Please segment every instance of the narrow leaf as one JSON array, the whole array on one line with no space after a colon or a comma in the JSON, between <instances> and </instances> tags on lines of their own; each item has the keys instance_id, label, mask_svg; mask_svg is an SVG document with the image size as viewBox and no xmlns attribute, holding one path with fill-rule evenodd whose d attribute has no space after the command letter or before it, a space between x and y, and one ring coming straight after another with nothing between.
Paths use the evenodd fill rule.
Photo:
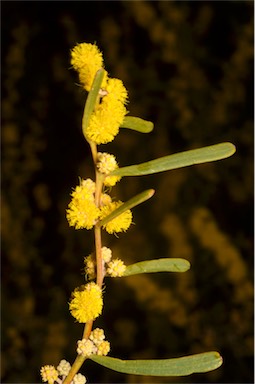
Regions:
<instances>
[{"instance_id":1,"label":"narrow leaf","mask_svg":"<svg viewBox=\"0 0 255 384\"><path fill-rule=\"evenodd\" d=\"M235 146L231 143L227 142L192 150L187 151L163 157L140 164L119 168L113 171L110 175L129 176L135 176L151 174L169 170L175 169L192 165L214 161L222 159L229 157L235 153Z\"/></svg>"},{"instance_id":2,"label":"narrow leaf","mask_svg":"<svg viewBox=\"0 0 255 384\"><path fill-rule=\"evenodd\" d=\"M145 273L164 272L185 272L190 269L190 265L189 261L186 260L181 258L163 258L161 259L144 261L140 262L127 266L125 271L123 276L127 276Z\"/></svg>"},{"instance_id":3,"label":"narrow leaf","mask_svg":"<svg viewBox=\"0 0 255 384\"><path fill-rule=\"evenodd\" d=\"M222 358L218 352L208 352L204 353L171 359L145 360L122 360L105 356L92 355L89 358L95 362L103 366L118 372L137 375L160 376L184 376L197 373L207 372L216 369L222 365Z\"/></svg>"},{"instance_id":4,"label":"narrow leaf","mask_svg":"<svg viewBox=\"0 0 255 384\"><path fill-rule=\"evenodd\" d=\"M89 93L85 104L83 117L82 122L82 130L85 137L86 139L86 129L88 125L90 117L95 107L96 103L98 99L99 90L100 90L104 75L105 72L103 68L102 68L97 71L91 89Z\"/></svg>"},{"instance_id":5,"label":"narrow leaf","mask_svg":"<svg viewBox=\"0 0 255 384\"><path fill-rule=\"evenodd\" d=\"M109 215L102 220L99 224L102 226L107 224L107 223L127 210L132 208L142 203L150 198L154 195L155 191L156 190L150 189L149 189L135 196L126 202L121 205L120 207L115 210Z\"/></svg>"},{"instance_id":6,"label":"narrow leaf","mask_svg":"<svg viewBox=\"0 0 255 384\"><path fill-rule=\"evenodd\" d=\"M126 128L130 129L143 133L148 133L152 131L154 127L154 125L152 122L141 119L141 118L129 116L126 116L120 128Z\"/></svg>"}]
</instances>

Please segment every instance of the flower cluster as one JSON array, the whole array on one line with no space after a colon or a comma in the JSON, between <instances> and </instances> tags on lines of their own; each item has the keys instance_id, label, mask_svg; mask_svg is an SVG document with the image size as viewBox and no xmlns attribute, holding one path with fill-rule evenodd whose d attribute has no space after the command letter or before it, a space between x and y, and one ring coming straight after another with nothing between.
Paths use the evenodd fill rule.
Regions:
<instances>
[{"instance_id":1,"label":"flower cluster","mask_svg":"<svg viewBox=\"0 0 255 384\"><path fill-rule=\"evenodd\" d=\"M86 277L90 280L95 279L96 275L96 260L94 255L92 254L88 256L87 256L84 258L85 270Z\"/></svg>"},{"instance_id":2,"label":"flower cluster","mask_svg":"<svg viewBox=\"0 0 255 384\"><path fill-rule=\"evenodd\" d=\"M42 377L42 381L44 382L48 382L50 384L54 384L54 381L57 380L58 376L58 372L55 368L54 366L50 365L45 365L47 366L43 366L40 371Z\"/></svg>"},{"instance_id":3,"label":"flower cluster","mask_svg":"<svg viewBox=\"0 0 255 384\"><path fill-rule=\"evenodd\" d=\"M126 267L123 261L117 258L112 260L112 253L111 249L106 247L102 247L101 251L102 257L103 263L104 261L105 270L104 272L106 276L117 277L122 277L126 269ZM89 280L91 280L95 278L96 274L96 262L95 257L93 254L84 258L85 270L85 272Z\"/></svg>"},{"instance_id":4,"label":"flower cluster","mask_svg":"<svg viewBox=\"0 0 255 384\"><path fill-rule=\"evenodd\" d=\"M87 43L82 43L76 45L71 51L71 64L78 73L80 82L84 87L88 91L90 91L96 73L99 69L103 67L103 56L96 45ZM103 84L106 84L107 74L106 72Z\"/></svg>"},{"instance_id":5,"label":"flower cluster","mask_svg":"<svg viewBox=\"0 0 255 384\"><path fill-rule=\"evenodd\" d=\"M69 373L71 366L69 362L63 359L64 360L61 360L57 368L57 370L54 366L50 365L43 366L40 371L43 383L44 382L48 382L48 384L54 384L56 381L61 384ZM71 382L71 384L85 384L86 382L86 377L79 373L77 374L76 374Z\"/></svg>"},{"instance_id":6,"label":"flower cluster","mask_svg":"<svg viewBox=\"0 0 255 384\"><path fill-rule=\"evenodd\" d=\"M71 313L79 323L86 323L87 321L96 319L102 312L103 305L102 292L101 288L93 282L87 284L80 287L76 288L72 294L72 298L69 304L69 308Z\"/></svg>"},{"instance_id":7,"label":"flower cluster","mask_svg":"<svg viewBox=\"0 0 255 384\"><path fill-rule=\"evenodd\" d=\"M60 375L65 376L67 376L71 368L71 366L69 362L63 359L62 359L59 364L57 368L57 372L58 371Z\"/></svg>"},{"instance_id":8,"label":"flower cluster","mask_svg":"<svg viewBox=\"0 0 255 384\"><path fill-rule=\"evenodd\" d=\"M110 350L110 343L105 340L104 341L105 337L103 329L97 328L96 329L92 331L89 337L89 339L83 339L78 341L77 353L85 357L91 356L93 354L104 356L108 354Z\"/></svg>"},{"instance_id":9,"label":"flower cluster","mask_svg":"<svg viewBox=\"0 0 255 384\"><path fill-rule=\"evenodd\" d=\"M76 187L74 191L71 194L72 199L68 206L66 216L70 226L74 226L76 230L77 229L84 229L82 228L91 229L95 225L96 221L99 216L99 210L95 203L94 195L95 189L95 183L91 179L87 179L82 181L80 185Z\"/></svg>"},{"instance_id":10,"label":"flower cluster","mask_svg":"<svg viewBox=\"0 0 255 384\"><path fill-rule=\"evenodd\" d=\"M102 97L101 103L98 104L95 109L91 116L89 124L86 130L86 137L97 144L105 144L112 141L117 134L127 112L125 105L127 97L127 92L121 80L117 79L109 79L105 88L107 94Z\"/></svg>"},{"instance_id":11,"label":"flower cluster","mask_svg":"<svg viewBox=\"0 0 255 384\"><path fill-rule=\"evenodd\" d=\"M119 277L123 276L124 273L126 269L126 267L123 261L119 259L114 259L108 263L107 274L108 275L112 277Z\"/></svg>"},{"instance_id":12,"label":"flower cluster","mask_svg":"<svg viewBox=\"0 0 255 384\"><path fill-rule=\"evenodd\" d=\"M96 224L97 220L102 220L116 209L123 204L121 201L116 202L112 202L111 198L108 194L104 193L101 196L101 206L97 207L95 203L95 183L90 179L85 180L81 180L80 185L76 186L75 190L71 194L71 201L66 212L66 216L70 226L74 226L77 229L84 229L82 228L91 229ZM109 234L121 232L127 230L131 224L132 220L132 214L130 210L127 210L120 215L113 219L103 226L103 227Z\"/></svg>"},{"instance_id":13,"label":"flower cluster","mask_svg":"<svg viewBox=\"0 0 255 384\"><path fill-rule=\"evenodd\" d=\"M119 201L112 201L111 197L107 192L108 187L114 186L122 177L111 175L112 172L119 168L115 157L107 152L97 152L97 145L110 143L117 135L127 113L126 107L128 96L127 91L121 80L109 77L104 68L103 55L95 44L82 43L75 46L71 51L71 65L78 73L80 82L86 91L90 92L94 99L93 109L82 128L86 139L91 146L96 173L97 184L91 179L80 179L79 185L75 187L71 193L71 199L66 211L66 215L69 225L77 229L103 228L110 234L126 231L132 223L132 214L129 209L117 215L113 212L122 206L123 202ZM102 278L98 284L90 282L75 289L72 294L69 305L72 316L80 323L93 322L102 312L103 307L102 286ZM77 354L86 357L94 354L104 356L110 351L110 343L106 341L103 329L95 328L86 339L79 340L77 344ZM124 274L126 267L121 259L112 259L112 250L106 247L101 247L101 253L97 257L100 262L98 266L98 275L105 276L118 277ZM57 368L51 365L47 365L41 368L42 381L52 384L57 383L61 384L69 374L72 375L71 366L66 360L61 360ZM89 280L95 279L97 271L96 255L92 254L85 258L85 273ZM96 75L102 68L103 78L98 95L94 95L92 87ZM86 384L86 379L82 374L76 374L70 384ZM113 218L109 221L109 214ZM91 323L85 325L90 327Z\"/></svg>"},{"instance_id":14,"label":"flower cluster","mask_svg":"<svg viewBox=\"0 0 255 384\"><path fill-rule=\"evenodd\" d=\"M127 91L121 80L113 78L109 78L107 72L104 70L104 77L101 88L101 100L97 104L90 118L90 120L85 133L88 141L92 141L97 144L104 144L112 141L117 134L127 112L125 105L128 97ZM80 81L86 90L90 91L94 77L99 69L103 67L103 57L97 46L92 44L82 43L83 44L78 44L71 50L71 63L74 69L78 72Z\"/></svg>"},{"instance_id":15,"label":"flower cluster","mask_svg":"<svg viewBox=\"0 0 255 384\"><path fill-rule=\"evenodd\" d=\"M109 248L104 246L101 251L102 253L102 258L105 263L109 263L112 257L112 250Z\"/></svg>"},{"instance_id":16,"label":"flower cluster","mask_svg":"<svg viewBox=\"0 0 255 384\"><path fill-rule=\"evenodd\" d=\"M103 227L109 234L125 231L129 228L132 222L132 214L130 210L126 210L121 214L116 217L105 224ZM119 202L112 202L102 207L100 211L100 218L101 220L105 218L118 208L123 204L121 201L117 201Z\"/></svg>"},{"instance_id":17,"label":"flower cluster","mask_svg":"<svg viewBox=\"0 0 255 384\"><path fill-rule=\"evenodd\" d=\"M118 168L118 165L116 161L115 156L107 153L100 153L99 151L98 155L98 159L97 166L98 171L106 176L104 180L104 185L110 187L115 185L121 178L121 176L107 176L108 174Z\"/></svg>"}]
</instances>

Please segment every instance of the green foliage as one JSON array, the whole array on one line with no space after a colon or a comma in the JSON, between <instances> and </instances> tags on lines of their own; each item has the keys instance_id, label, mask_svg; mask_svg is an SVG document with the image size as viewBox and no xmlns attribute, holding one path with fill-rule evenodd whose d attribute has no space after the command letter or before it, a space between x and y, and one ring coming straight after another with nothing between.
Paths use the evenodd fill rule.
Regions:
<instances>
[{"instance_id":1,"label":"green foliage","mask_svg":"<svg viewBox=\"0 0 255 384\"><path fill-rule=\"evenodd\" d=\"M166 257L185 257L193 264L190 272L170 278L165 288L165 274L151 275L137 275L136 279L121 279L122 288L107 303L114 309L109 316L109 322L116 335L114 340L116 351L125 349L129 358L145 358L158 355L160 350L166 357L186 352L209 350L215 346L224 351L224 366L203 379L208 382L251 382L253 378L251 363L253 356L253 250L252 209L254 197L253 182L253 108L250 88L253 74L253 2L205 2L162 2L124 2L110 6L105 2L99 10L97 5L67 2L53 9L39 3L35 7L9 2L3 2L3 44L2 169L2 243L3 247L2 284L2 382L38 382L38 367L41 361L57 363L66 352L72 360L70 344L78 335L76 323L72 327L66 309L67 291L77 284L77 271L80 267L80 256L91 251L83 234L75 234L68 229L63 213L69 197L67 190L78 176L77 169L90 173L89 163L84 166L84 157L78 155L77 147L86 152L79 133L84 91L73 85L75 81L66 53L73 43L83 40L85 35L98 42L105 53L112 72L124 79L133 95L129 113L153 119L160 134L146 136L146 146L142 134L133 139L132 132L122 132L116 145L122 158L122 164L130 164L129 157L132 152L132 162L137 163L185 148L198 148L211 143L217 138L221 141L232 140L238 148L238 155L227 161L167 173L157 180L157 192L154 202L141 212L139 230L121 237L115 251L131 264L137 260L129 247L131 239L138 255L162 255L162 245L166 251ZM117 186L117 194L127 197L147 188L148 178L137 178ZM118 382L112 371L96 369L93 373L97 382ZM124 321L123 303L129 300L127 293L133 297L139 310ZM144 333L151 327L162 330L164 337L147 333L149 348L144 342ZM160 382L194 382L193 376L180 379L161 378ZM135 383L144 382L144 378L128 376L123 382ZM91 23L84 24L84 11L90 15ZM54 13L53 23L49 22L48 13ZM116 311L123 313L123 318L116 317ZM123 20L127 20L129 27L123 28ZM49 64L41 59L42 51ZM45 45L45 32L50 38ZM138 294L142 284L144 295ZM158 382L147 377L146 382ZM130 54L131 45L135 50Z\"/></svg>"},{"instance_id":2,"label":"green foliage","mask_svg":"<svg viewBox=\"0 0 255 384\"><path fill-rule=\"evenodd\" d=\"M119 372L139 375L162 376L183 376L199 372L206 372L218 368L222 363L222 358L218 352L209 352L202 354L194 355L180 358L160 360L141 360L125 361L114 358L103 356L91 356L92 360L104 366ZM223 159L232 155L235 151L235 146L230 143L222 143L216 145L188 151L173 155L167 156L137 165L130 166L118 169L112 172L112 175L126 176L143 175L150 174L183 167L191 165ZM161 259L157 260L153 260L136 263L126 268L125 276L135 275L143 273L169 271L178 272L184 272L189 269L190 264L187 260L181 259ZM104 225L125 211L143 202L149 198L154 194L154 190L148 190L132 198L105 218L100 224Z\"/></svg>"},{"instance_id":3,"label":"green foliage","mask_svg":"<svg viewBox=\"0 0 255 384\"><path fill-rule=\"evenodd\" d=\"M93 111L98 98L99 91L105 74L105 72L103 69L99 69L96 74L92 85L91 90L88 95L85 105L84 110L82 122L82 129L84 136L85 138L86 136L86 129L91 115Z\"/></svg>"},{"instance_id":4,"label":"green foliage","mask_svg":"<svg viewBox=\"0 0 255 384\"><path fill-rule=\"evenodd\" d=\"M218 144L202 148L187 151L171 155L166 156L161 158L146 162L141 164L124 167L117 169L111 173L111 175L126 176L135 176L146 175L160 172L184 167L196 164L199 164L218 160L226 158L234 154L235 152L235 146L231 143L221 143Z\"/></svg>"},{"instance_id":5,"label":"green foliage","mask_svg":"<svg viewBox=\"0 0 255 384\"><path fill-rule=\"evenodd\" d=\"M100 356L102 353L93 353L91 359L100 364L114 370L124 373L140 375L161 376L183 376L199 372L206 372L218 368L222 363L222 359L218 352L210 352L181 358L159 360L133 360L125 361L110 357ZM226 158L235 153L235 146L231 143L226 142L202 148L187 151L163 157L140 164L119 168L106 175L113 176L139 176L151 174L202 163L215 161ZM151 189L143 192L128 200L102 220L95 223L96 282L100 291L102 287L104 277L102 269L103 262L101 249L102 245L100 228L126 211L142 203L152 197L155 191ZM171 271L184 272L189 269L190 263L186 260L178 258L179 259L165 259L145 261L131 265L126 271L125 276L154 272ZM101 87L104 75L104 70L100 69L96 74L85 105L82 123L83 134L86 140L86 130L89 129L89 123L91 115L98 107L102 90ZM153 128L153 123L142 121L144 120L132 117L124 121L123 125L134 130L146 133L150 132ZM100 180L105 176L97 170L98 153L96 143L88 141L91 147L96 176L95 190L102 194L102 183ZM69 384L80 367L75 363L63 382ZM97 316L88 319L92 321L91 326L87 319L83 335L90 334L94 319L101 313L96 312ZM88 354L84 353L84 358L91 356L91 353ZM87 211L82 211L84 215L89 215ZM86 343L88 338L83 336ZM80 207L78 210L80 215Z\"/></svg>"},{"instance_id":6,"label":"green foliage","mask_svg":"<svg viewBox=\"0 0 255 384\"><path fill-rule=\"evenodd\" d=\"M90 359L101 365L116 371L129 374L153 376L184 376L197 373L207 372L216 369L222 365L222 357L216 352L208 352L184 357L171 359L145 360L122 360L105 356L91 356Z\"/></svg>"},{"instance_id":7,"label":"green foliage","mask_svg":"<svg viewBox=\"0 0 255 384\"><path fill-rule=\"evenodd\" d=\"M100 225L102 226L106 224L113 219L120 215L127 210L132 208L142 203L147 200L153 196L155 191L151 189L140 193L121 205L120 207L115 210L110 214L102 220L100 221Z\"/></svg>"},{"instance_id":8,"label":"green foliage","mask_svg":"<svg viewBox=\"0 0 255 384\"><path fill-rule=\"evenodd\" d=\"M124 273L124 276L128 276L133 275L144 273L167 272L185 272L190 269L190 264L187 260L179 258L165 258L163 259L150 260L146 261L140 262L127 266L127 267Z\"/></svg>"},{"instance_id":9,"label":"green foliage","mask_svg":"<svg viewBox=\"0 0 255 384\"><path fill-rule=\"evenodd\" d=\"M137 117L130 116L126 116L120 128L126 128L137 131L143 133L149 133L153 130L154 126L155 125L151 122Z\"/></svg>"}]
</instances>

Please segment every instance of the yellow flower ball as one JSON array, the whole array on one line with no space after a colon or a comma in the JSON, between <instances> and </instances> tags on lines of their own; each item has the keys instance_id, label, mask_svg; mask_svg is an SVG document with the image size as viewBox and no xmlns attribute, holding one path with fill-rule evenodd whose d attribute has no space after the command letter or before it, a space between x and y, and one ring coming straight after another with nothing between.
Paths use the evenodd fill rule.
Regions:
<instances>
[{"instance_id":1,"label":"yellow flower ball","mask_svg":"<svg viewBox=\"0 0 255 384\"><path fill-rule=\"evenodd\" d=\"M96 277L96 261L94 255L90 255L86 257L85 257L84 261L85 267L85 271L86 275L90 281Z\"/></svg>"},{"instance_id":2,"label":"yellow flower ball","mask_svg":"<svg viewBox=\"0 0 255 384\"><path fill-rule=\"evenodd\" d=\"M94 182L89 179L85 180L82 180L81 185L77 186L71 194L72 199L68 206L66 213L66 215L69 225L75 227L75 229L84 229L82 228L90 229L94 226L98 217L100 212L94 201Z\"/></svg>"},{"instance_id":3,"label":"yellow flower ball","mask_svg":"<svg viewBox=\"0 0 255 384\"><path fill-rule=\"evenodd\" d=\"M118 259L115 259L111 261L108 263L107 271L107 274L112 277L119 277L123 276L124 273L126 269L126 266L122 260Z\"/></svg>"},{"instance_id":4,"label":"yellow flower ball","mask_svg":"<svg viewBox=\"0 0 255 384\"><path fill-rule=\"evenodd\" d=\"M82 43L76 45L71 51L71 64L73 67L79 74L80 83L82 84L87 91L90 91L93 81L97 71L101 68L103 68L103 58L102 54L98 48L95 44L86 43ZM102 84L102 87L106 85L107 75L105 71L105 77Z\"/></svg>"},{"instance_id":5,"label":"yellow flower ball","mask_svg":"<svg viewBox=\"0 0 255 384\"><path fill-rule=\"evenodd\" d=\"M97 328L93 330L90 335L89 338L96 346L100 344L101 344L101 343L105 338L104 330L99 328Z\"/></svg>"},{"instance_id":6,"label":"yellow flower ball","mask_svg":"<svg viewBox=\"0 0 255 384\"><path fill-rule=\"evenodd\" d=\"M69 304L69 308L72 315L79 323L85 323L90 320L94 320L96 318L102 313L103 303L102 295L102 291L98 285L92 282L74 290L71 301Z\"/></svg>"},{"instance_id":7,"label":"yellow flower ball","mask_svg":"<svg viewBox=\"0 0 255 384\"><path fill-rule=\"evenodd\" d=\"M114 155L108 153L104 153L98 152L97 168L99 172L106 175L115 170L118 166L116 159Z\"/></svg>"},{"instance_id":8,"label":"yellow flower ball","mask_svg":"<svg viewBox=\"0 0 255 384\"><path fill-rule=\"evenodd\" d=\"M110 343L107 341L102 341L98 346L97 355L104 356L105 356L109 353L110 349Z\"/></svg>"},{"instance_id":9,"label":"yellow flower ball","mask_svg":"<svg viewBox=\"0 0 255 384\"><path fill-rule=\"evenodd\" d=\"M120 125L122 124L127 111L123 103L118 100L110 94L108 94L102 98L102 103L98 104L91 116L89 123L86 129L86 135L87 139L94 142L99 145L100 144L105 144L112 141L117 134L118 134Z\"/></svg>"},{"instance_id":10,"label":"yellow flower ball","mask_svg":"<svg viewBox=\"0 0 255 384\"><path fill-rule=\"evenodd\" d=\"M123 103L124 105L127 101L128 95L128 93L123 83L120 79L113 78L109 78L106 85L106 91L116 99Z\"/></svg>"},{"instance_id":11,"label":"yellow flower ball","mask_svg":"<svg viewBox=\"0 0 255 384\"><path fill-rule=\"evenodd\" d=\"M132 220L132 214L130 210L127 210L118 216L107 223L107 224L103 225L103 228L110 234L125 231L128 229L131 224ZM100 218L101 220L108 216L108 215L119 207L123 204L121 201L117 201L119 202L112 202L100 208Z\"/></svg>"},{"instance_id":12,"label":"yellow flower ball","mask_svg":"<svg viewBox=\"0 0 255 384\"><path fill-rule=\"evenodd\" d=\"M78 340L77 345L77 353L81 355L86 357L91 355L96 354L97 350L97 349L93 341L86 339L81 339L83 340Z\"/></svg>"},{"instance_id":13,"label":"yellow flower ball","mask_svg":"<svg viewBox=\"0 0 255 384\"><path fill-rule=\"evenodd\" d=\"M45 365L47 366L43 366L40 371L43 383L44 382L48 382L48 384L54 384L55 380L59 379L58 378L58 372L55 368L54 366L50 365Z\"/></svg>"},{"instance_id":14,"label":"yellow flower ball","mask_svg":"<svg viewBox=\"0 0 255 384\"><path fill-rule=\"evenodd\" d=\"M104 180L104 184L106 187L110 187L114 186L117 182L121 180L121 176L107 176Z\"/></svg>"}]
</instances>

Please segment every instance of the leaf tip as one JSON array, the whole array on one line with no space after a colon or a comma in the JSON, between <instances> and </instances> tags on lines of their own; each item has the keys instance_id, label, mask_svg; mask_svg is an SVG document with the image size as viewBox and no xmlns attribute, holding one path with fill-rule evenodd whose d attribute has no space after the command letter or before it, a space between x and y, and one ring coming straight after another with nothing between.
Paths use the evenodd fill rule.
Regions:
<instances>
[{"instance_id":1,"label":"leaf tip","mask_svg":"<svg viewBox=\"0 0 255 384\"><path fill-rule=\"evenodd\" d=\"M148 195L150 199L155 193L155 190L154 189L150 189L149 191L148 189Z\"/></svg>"},{"instance_id":2,"label":"leaf tip","mask_svg":"<svg viewBox=\"0 0 255 384\"><path fill-rule=\"evenodd\" d=\"M232 143L228 143L230 144L231 154L230 156L234 154L236 151L236 146Z\"/></svg>"},{"instance_id":3,"label":"leaf tip","mask_svg":"<svg viewBox=\"0 0 255 384\"><path fill-rule=\"evenodd\" d=\"M223 363L223 358L220 354L219 352L215 352L215 356L218 360L218 367L220 367Z\"/></svg>"}]
</instances>

